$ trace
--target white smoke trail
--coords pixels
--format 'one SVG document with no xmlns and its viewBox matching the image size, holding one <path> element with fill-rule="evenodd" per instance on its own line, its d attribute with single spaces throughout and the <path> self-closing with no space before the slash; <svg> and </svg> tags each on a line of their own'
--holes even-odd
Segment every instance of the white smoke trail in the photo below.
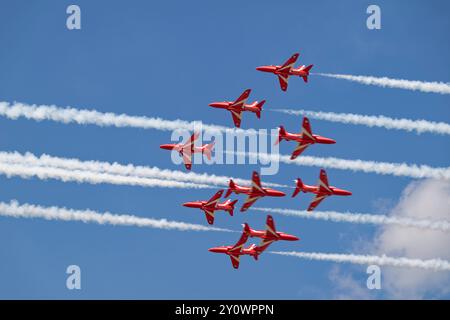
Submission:
<svg viewBox="0 0 450 320">
<path fill-rule="evenodd" d="M 410 132 L 414 131 L 420 134 L 426 132 L 445 135 L 450 135 L 450 124 L 442 122 L 435 122 L 423 120 L 397 119 L 391 118 L 384 116 L 370 116 L 358 114 L 328 112 L 304 110 L 280 109 L 274 109 L 273 111 L 292 115 L 305 116 L 315 119 L 328 121 L 347 124 L 362 125 L 370 127 L 379 127 L 387 129 L 401 130 L 405 130 Z"/>
<path fill-rule="evenodd" d="M 252 207 L 250 210 L 272 213 L 276 213 L 289 216 L 294 216 L 303 218 L 339 222 L 345 222 L 363 224 L 386 225 L 397 225 L 405 227 L 410 227 L 422 229 L 428 229 L 446 232 L 450 232 L 450 221 L 440 220 L 436 220 L 416 219 L 392 217 L 384 215 L 379 215 L 359 213 L 351 213 L 347 212 L 345 213 L 333 211 L 316 211 L 312 212 L 277 208 L 266 208 Z"/>
<path fill-rule="evenodd" d="M 59 180 L 65 182 L 69 182 L 69 181 L 81 183 L 99 184 L 128 185 L 132 186 L 151 187 L 184 188 L 204 188 L 208 189 L 213 187 L 208 185 L 175 181 L 155 179 L 135 177 L 136 176 L 126 176 L 95 172 L 78 170 L 68 170 L 59 168 L 35 166 L 28 164 L 19 164 L 0 162 L 0 174 L 6 175 L 7 177 L 18 176 L 22 178 L 30 178 L 35 177 L 42 180 L 53 179 Z"/>
<path fill-rule="evenodd" d="M 234 232 L 230 230 L 206 226 L 175 221 L 171 221 L 164 219 L 156 219 L 139 217 L 132 215 L 118 215 L 107 212 L 101 213 L 90 210 L 78 210 L 56 207 L 45 207 L 29 204 L 19 204 L 15 199 L 9 203 L 0 202 L 0 216 L 19 218 L 42 218 L 48 220 L 78 221 L 86 223 L 91 223 L 128 226 L 132 226 L 153 228 L 169 230 L 190 231 L 211 231 Z"/>
<path fill-rule="evenodd" d="M 166 180 L 179 181 L 191 183 L 223 186 L 227 186 L 231 177 L 202 174 L 192 172 L 174 171 L 166 169 L 161 169 L 157 167 L 135 166 L 131 164 L 123 165 L 116 162 L 112 163 L 96 161 L 82 161 L 78 159 L 70 158 L 64 158 L 56 157 L 44 154 L 38 157 L 31 153 L 21 154 L 17 152 L 0 152 L 0 162 L 7 163 L 29 165 L 39 167 L 48 167 L 59 168 L 69 170 L 78 170 L 95 172 L 126 176 L 135 176 L 141 178 L 146 178 Z M 232 178 L 236 182 L 245 185 L 250 185 L 252 181 L 244 179 Z M 274 183 L 266 183 L 267 186 L 280 187 L 288 187 L 285 185 Z"/>
<path fill-rule="evenodd" d="M 0 116 L 15 120 L 21 117 L 32 120 L 40 121 L 47 120 L 68 124 L 73 123 L 85 125 L 95 125 L 103 127 L 116 127 L 121 128 L 125 127 L 171 131 L 182 129 L 191 131 L 195 129 L 202 129 L 211 133 L 248 133 L 252 132 L 257 133 L 252 129 L 246 130 L 215 125 L 211 125 L 203 124 L 199 121 L 190 122 L 181 120 L 167 120 L 159 118 L 140 116 L 132 116 L 125 114 L 104 113 L 95 110 L 91 110 L 71 108 L 62 108 L 52 105 L 30 105 L 16 102 L 12 104 L 5 102 L 0 102 Z"/>
<path fill-rule="evenodd" d="M 350 160 L 331 157 L 325 158 L 321 157 L 305 156 L 303 155 L 294 160 L 290 160 L 290 156 L 286 155 L 245 152 L 233 152 L 225 151 L 225 153 L 235 154 L 239 156 L 246 156 L 252 159 L 260 159 L 260 161 L 280 161 L 289 164 L 295 164 L 301 166 L 310 166 L 337 169 L 349 170 L 357 172 L 374 173 L 383 175 L 406 176 L 404 177 L 419 178 L 450 179 L 450 168 L 446 167 L 436 168 L 425 165 L 421 165 L 400 163 L 394 163 L 370 161 L 358 160 Z"/>
<path fill-rule="evenodd" d="M 450 271 L 450 262 L 442 259 L 433 259 L 427 260 L 404 258 L 406 257 L 389 257 L 384 255 L 380 256 L 346 254 L 315 253 L 317 252 L 297 252 L 293 251 L 289 252 L 272 251 L 268 253 L 287 256 L 292 256 L 304 259 L 311 260 L 328 261 L 340 263 L 351 263 L 365 265 L 370 265 L 375 264 L 381 266 L 407 267 L 410 268 L 418 268 L 436 271 Z"/>
<path fill-rule="evenodd" d="M 343 74 L 313 73 L 316 75 L 327 77 L 352 81 L 368 85 L 374 85 L 382 87 L 397 88 L 409 90 L 425 92 L 429 93 L 450 94 L 450 86 L 448 83 L 438 82 L 431 82 L 415 81 L 400 79 L 393 79 L 385 77 L 361 76 Z"/>
</svg>

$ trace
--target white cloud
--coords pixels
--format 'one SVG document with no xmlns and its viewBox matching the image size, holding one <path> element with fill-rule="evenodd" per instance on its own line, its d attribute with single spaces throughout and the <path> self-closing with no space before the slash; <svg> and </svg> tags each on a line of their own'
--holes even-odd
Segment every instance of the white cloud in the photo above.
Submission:
<svg viewBox="0 0 450 320">
<path fill-rule="evenodd" d="M 375 253 L 393 256 L 403 256 L 411 258 L 429 259 L 438 258 L 450 260 L 450 235 L 447 233 L 401 227 L 393 225 L 387 225 L 380 228 L 372 244 L 372 248 Z M 444 220 L 450 220 L 450 181 L 425 180 L 424 181 L 414 182 L 407 186 L 402 195 L 399 202 L 390 213 L 391 216 L 402 218 Z M 437 298 L 441 295 L 450 292 L 450 274 L 446 272 L 436 272 L 419 269 L 396 268 L 382 267 L 382 283 L 383 289 L 389 297 L 410 299 L 429 298 Z"/>
</svg>

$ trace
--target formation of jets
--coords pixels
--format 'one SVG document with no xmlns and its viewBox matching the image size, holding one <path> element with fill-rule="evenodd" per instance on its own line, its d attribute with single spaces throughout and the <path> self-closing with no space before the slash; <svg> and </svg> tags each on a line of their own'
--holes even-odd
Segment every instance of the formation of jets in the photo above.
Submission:
<svg viewBox="0 0 450 320">
<path fill-rule="evenodd" d="M 253 230 L 247 223 L 243 224 L 243 231 L 239 240 L 233 245 L 215 247 L 208 250 L 211 252 L 228 254 L 235 269 L 239 267 L 240 255 L 250 255 L 257 261 L 260 254 L 265 251 L 270 244 L 278 240 L 293 241 L 300 240 L 296 236 L 276 231 L 275 224 L 272 216 L 267 215 L 266 230 Z M 311 125 L 308 118 L 304 116 L 300 133 L 288 133 L 283 126 L 279 126 L 278 138 L 274 144 L 278 144 L 282 141 L 295 141 L 297 145 L 291 156 L 292 161 L 303 153 L 307 147 L 313 144 L 335 144 L 335 140 L 312 133 Z M 259 199 L 263 197 L 285 197 L 284 192 L 270 188 L 263 187 L 258 173 L 254 171 L 252 175 L 251 186 L 239 186 L 230 178 L 229 186 L 224 198 L 228 198 L 232 194 L 246 194 L 247 198 L 240 209 L 241 212 L 245 212 Z M 321 168 L 319 181 L 317 186 L 304 185 L 300 178 L 295 180 L 296 185 L 292 197 L 297 196 L 300 192 L 316 194 L 314 198 L 306 211 L 312 211 L 327 197 L 332 195 L 349 196 L 352 192 L 329 185 L 327 175 L 324 169 Z M 252 112 L 260 120 L 263 105 L 267 102 L 263 100 L 246 103 L 251 93 L 251 89 L 247 89 L 234 101 L 211 102 L 209 106 L 230 111 L 235 127 L 241 128 L 242 112 Z M 287 91 L 289 76 L 297 76 L 303 78 L 304 82 L 308 82 L 309 72 L 314 65 L 294 67 L 300 54 L 295 53 L 282 65 L 271 65 L 256 67 L 258 71 L 272 73 L 277 75 L 282 91 Z M 203 210 L 208 224 L 214 224 L 216 211 L 224 211 L 233 216 L 237 200 L 226 199 L 223 203 L 221 200 L 224 190 L 219 190 L 208 200 L 201 200 L 185 202 L 182 206 Z M 162 144 L 160 148 L 178 152 L 182 158 L 187 171 L 192 169 L 192 155 L 199 152 L 211 160 L 211 154 L 214 148 L 214 142 L 196 147 L 195 143 L 200 134 L 195 131 L 188 140 L 177 144 Z M 258 246 L 253 244 L 246 248 L 244 246 L 249 238 L 258 237 L 262 240 Z"/>
<path fill-rule="evenodd" d="M 233 245 L 214 247 L 209 249 L 210 252 L 227 254 L 230 258 L 233 266 L 235 269 L 239 268 L 240 256 L 245 255 L 252 256 L 256 261 L 263 251 L 267 249 L 270 244 L 276 241 L 282 240 L 287 241 L 296 241 L 300 239 L 296 236 L 276 231 L 275 224 L 272 216 L 268 215 L 266 221 L 266 230 L 252 230 L 246 222 L 243 226 L 244 228 L 241 236 L 237 243 Z M 258 245 L 253 244 L 246 248 L 244 246 L 249 237 L 257 237 L 261 239 L 261 243 Z"/>
</svg>

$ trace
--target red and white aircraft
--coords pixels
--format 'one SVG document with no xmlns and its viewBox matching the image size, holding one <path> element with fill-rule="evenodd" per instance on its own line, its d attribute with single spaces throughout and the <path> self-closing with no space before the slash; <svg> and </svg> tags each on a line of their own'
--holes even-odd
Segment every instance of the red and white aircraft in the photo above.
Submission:
<svg viewBox="0 0 450 320">
<path fill-rule="evenodd" d="M 188 202 L 184 203 L 183 206 L 191 208 L 197 208 L 203 210 L 205 214 L 208 224 L 212 225 L 214 222 L 214 217 L 215 211 L 227 211 L 232 217 L 234 210 L 234 206 L 238 200 L 233 201 L 229 199 L 223 203 L 219 203 L 219 201 L 224 191 L 225 190 L 219 190 L 212 198 L 207 201 L 203 200 Z"/>
<path fill-rule="evenodd" d="M 247 248 L 243 248 L 249 236 L 244 232 L 236 244 L 232 246 L 224 246 L 214 247 L 209 249 L 210 252 L 227 254 L 230 258 L 233 266 L 235 269 L 239 269 L 240 257 L 242 255 L 248 255 L 252 256 L 256 260 L 258 260 L 258 256 L 264 251 L 260 249 L 254 244 L 253 244 Z"/>
<path fill-rule="evenodd" d="M 261 238 L 261 242 L 258 246 L 258 250 L 263 251 L 269 246 L 272 242 L 281 240 L 290 241 L 296 241 L 300 239 L 293 235 L 288 234 L 281 232 L 276 231 L 275 224 L 273 219 L 271 215 L 268 215 L 266 221 L 266 230 L 261 231 L 250 228 L 247 223 L 243 224 L 244 228 L 244 233 L 251 237 L 256 237 Z"/>
<path fill-rule="evenodd" d="M 296 181 L 296 188 L 292 196 L 293 198 L 301 191 L 305 193 L 312 193 L 317 194 L 309 206 L 307 211 L 311 211 L 315 209 L 319 204 L 323 200 L 327 197 L 332 195 L 347 196 L 352 195 L 352 193 L 346 190 L 337 188 L 329 185 L 327 175 L 324 169 L 321 169 L 318 184 L 317 186 L 311 186 L 303 184 L 299 177 Z"/>
<path fill-rule="evenodd" d="M 287 132 L 283 126 L 279 126 L 279 131 L 278 140 L 274 143 L 277 144 L 282 140 L 291 141 L 295 141 L 299 143 L 296 148 L 293 152 L 291 156 L 291 160 L 293 160 L 299 156 L 309 145 L 317 143 L 322 144 L 333 144 L 337 142 L 332 139 L 313 134 L 311 128 L 309 119 L 306 117 L 303 118 L 302 129 L 299 134 L 295 134 Z"/>
<path fill-rule="evenodd" d="M 245 212 L 255 201 L 262 197 L 268 196 L 275 197 L 280 197 L 285 196 L 284 192 L 268 188 L 262 188 L 259 174 L 254 170 L 252 177 L 252 187 L 246 187 L 236 185 L 233 180 L 230 180 L 228 189 L 225 197 L 227 197 L 233 192 L 236 194 L 247 194 L 248 196 L 240 210 L 241 212 Z"/>
<path fill-rule="evenodd" d="M 209 104 L 209 106 L 222 109 L 225 109 L 231 112 L 232 116 L 235 126 L 239 128 L 241 123 L 242 112 L 247 111 L 255 113 L 258 119 L 260 119 L 261 115 L 262 108 L 266 100 L 259 101 L 261 102 L 256 101 L 250 104 L 245 104 L 251 92 L 251 89 L 246 89 L 234 102 L 232 101 L 214 102 Z"/>
<path fill-rule="evenodd" d="M 164 144 L 160 145 L 160 149 L 170 150 L 174 150 L 178 152 L 183 159 L 185 166 L 187 170 L 191 170 L 192 164 L 192 155 L 195 153 L 201 153 L 206 155 L 209 160 L 211 160 L 211 153 L 214 147 L 214 141 L 209 144 L 206 144 L 200 147 L 195 147 L 195 142 L 199 136 L 199 132 L 193 133 L 188 142 L 175 144 Z"/>
<path fill-rule="evenodd" d="M 294 53 L 282 66 L 276 65 L 260 66 L 255 69 L 259 71 L 272 73 L 278 76 L 279 82 L 282 90 L 286 91 L 288 87 L 288 82 L 289 76 L 299 76 L 303 78 L 304 82 L 308 82 L 308 78 L 309 72 L 314 65 L 305 66 L 303 65 L 298 68 L 293 68 L 299 56 L 299 53 Z"/>
</svg>

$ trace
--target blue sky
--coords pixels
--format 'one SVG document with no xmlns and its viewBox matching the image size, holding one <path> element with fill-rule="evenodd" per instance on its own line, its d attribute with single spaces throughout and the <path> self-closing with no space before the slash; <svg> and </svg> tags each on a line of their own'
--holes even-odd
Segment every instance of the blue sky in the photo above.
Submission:
<svg viewBox="0 0 450 320">
<path fill-rule="evenodd" d="M 223 111 L 209 108 L 208 103 L 237 97 L 245 88 L 253 88 L 252 99 L 268 99 L 265 108 L 293 108 L 356 113 L 450 122 L 449 96 L 367 86 L 345 81 L 312 76 L 308 85 L 300 79 L 291 79 L 287 93 L 280 91 L 276 77 L 254 71 L 257 65 L 281 63 L 294 52 L 301 52 L 299 63 L 313 65 L 316 72 L 359 74 L 429 81 L 449 81 L 449 3 L 444 1 L 376 1 L 382 11 L 382 30 L 373 31 L 366 29 L 367 1 L 284 1 L 228 1 L 224 2 L 146 1 L 76 1 L 82 12 L 82 31 L 66 30 L 66 11 L 69 1 L 5 1 L 0 4 L 0 100 L 73 107 L 172 119 L 201 120 L 205 123 L 231 126 L 231 117 Z M 207 252 L 208 247 L 234 243 L 237 239 L 236 234 L 170 231 L 29 219 L 0 218 L 0 298 L 129 298 L 170 299 L 183 298 L 276 299 L 333 298 L 337 287 L 330 277 L 334 264 L 265 254 L 257 263 L 245 256 L 238 271 L 232 269 L 227 257 Z M 159 149 L 159 144 L 170 142 L 170 131 L 104 128 L 0 118 L 0 150 L 51 154 L 56 156 L 182 169 L 171 163 L 169 153 Z M 0 176 L 0 201 L 16 199 L 22 202 L 124 213 L 204 224 L 202 212 L 180 207 L 183 202 L 211 197 L 212 190 L 189 190 L 66 183 L 55 181 L 27 180 Z M 450 159 L 447 137 L 427 134 L 420 135 L 317 121 L 312 121 L 313 131 L 338 141 L 335 145 L 310 147 L 308 155 L 395 162 L 405 162 L 447 167 Z M 323 210 L 383 213 L 383 206 L 393 206 L 412 179 L 328 169 L 330 183 L 355 191 L 351 198 L 331 198 L 321 204 Z M 359 242 L 373 238 L 375 227 L 274 216 L 278 229 L 301 237 L 299 243 L 275 243 L 272 249 L 334 252 L 359 252 Z M 251 114 L 244 114 L 243 128 L 273 128 L 283 123 L 289 131 L 299 130 L 301 118 L 265 111 L 259 121 Z M 288 183 L 296 176 L 311 184 L 317 180 L 319 169 L 282 164 L 277 176 L 264 177 L 263 181 Z M 265 214 L 251 211 L 231 217 L 218 213 L 216 225 L 237 230 L 245 220 L 256 229 L 264 226 Z M 255 165 L 194 166 L 195 171 L 249 178 Z M 310 194 L 293 199 L 262 199 L 258 206 L 304 209 L 310 199 Z M 80 265 L 82 272 L 82 291 L 68 291 L 65 286 L 65 268 L 71 264 Z M 362 283 L 366 280 L 365 266 L 341 265 L 341 269 Z M 286 142 L 280 146 L 283 154 L 290 153 L 294 145 Z M 389 297 L 382 291 L 371 295 L 378 298 Z"/>
</svg>

